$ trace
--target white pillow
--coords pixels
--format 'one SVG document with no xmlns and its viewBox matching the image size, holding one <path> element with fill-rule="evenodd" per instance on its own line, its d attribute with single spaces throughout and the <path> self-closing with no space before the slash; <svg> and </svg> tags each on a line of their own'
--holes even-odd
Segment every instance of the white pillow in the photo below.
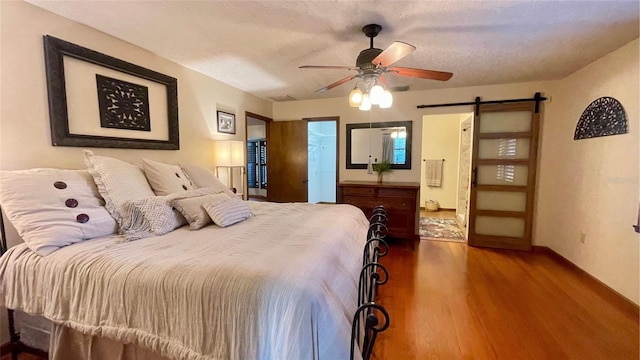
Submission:
<svg viewBox="0 0 640 360">
<path fill-rule="evenodd" d="M 212 220 L 203 207 L 203 204 L 210 203 L 215 203 L 231 199 L 226 193 L 220 193 L 218 194 L 206 195 L 197 197 L 175 200 L 171 202 L 171 205 L 179 211 L 187 220 L 192 230 L 196 230 L 200 229 L 206 225 L 211 224 Z"/>
<path fill-rule="evenodd" d="M 223 192 L 232 197 L 236 196 L 232 191 L 215 176 L 213 172 L 201 166 L 190 164 L 184 164 L 180 163 L 179 165 L 186 173 L 193 183 L 197 188 L 212 188 L 216 190 L 216 192 Z"/>
<path fill-rule="evenodd" d="M 142 159 L 144 172 L 148 181 L 156 195 L 162 196 L 194 189 L 196 188 L 178 165 L 171 165 L 146 159 Z"/>
<path fill-rule="evenodd" d="M 33 169 L 20 171 L 0 171 L 0 203 L 7 216 L 29 248 L 40 255 L 45 256 L 61 247 L 84 240 L 114 234 L 117 230 L 116 222 L 106 209 L 90 174 L 85 170 Z"/>
<path fill-rule="evenodd" d="M 127 241 L 135 240 L 145 238 L 151 236 L 158 236 L 163 235 L 187 223 L 186 219 L 177 211 L 171 205 L 173 201 L 186 198 L 207 195 L 212 193 L 214 189 L 206 188 L 172 194 L 167 196 L 155 196 L 126 202 L 123 207 L 123 220 L 121 224 L 121 231 L 126 237 Z"/>
<path fill-rule="evenodd" d="M 99 192 L 105 200 L 105 207 L 120 225 L 122 222 L 122 207 L 125 202 L 151 197 L 155 195 L 148 183 L 143 171 L 135 165 L 113 158 L 94 155 L 92 151 L 84 150 L 85 162 L 88 171 L 92 175 Z"/>
<path fill-rule="evenodd" d="M 231 199 L 216 203 L 209 203 L 202 205 L 215 224 L 221 227 L 226 227 L 242 221 L 255 215 L 246 204 L 245 202 L 237 199 Z"/>
</svg>

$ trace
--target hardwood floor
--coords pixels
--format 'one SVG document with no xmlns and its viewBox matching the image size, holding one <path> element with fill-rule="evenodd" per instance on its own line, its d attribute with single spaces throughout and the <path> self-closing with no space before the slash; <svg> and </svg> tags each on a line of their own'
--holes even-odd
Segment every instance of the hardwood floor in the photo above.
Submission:
<svg viewBox="0 0 640 360">
<path fill-rule="evenodd" d="M 420 213 L 420 217 L 438 218 L 447 219 L 454 219 L 455 217 L 455 210 L 442 209 L 437 211 L 427 211 L 421 208 Z"/>
<path fill-rule="evenodd" d="M 42 358 L 34 355 L 26 354 L 20 354 L 18 357 L 19 360 L 44 360 L 47 358 Z M 2 356 L 0 359 L 1 360 L 11 360 L 11 356 L 9 353 L 8 355 Z"/>
<path fill-rule="evenodd" d="M 531 253 L 482 249 L 451 242 L 421 241 L 414 252 L 400 247 L 392 247 L 390 254 L 382 259 L 390 274 L 390 281 L 380 289 L 379 302 L 387 308 L 391 317 L 390 329 L 379 335 L 372 358 L 380 360 L 441 359 L 447 360 L 464 359 L 522 359 L 637 360 L 639 356 L 639 339 L 638 314 L 617 300 L 603 286 L 544 253 Z M 20 360 L 38 360 L 39 358 L 21 354 Z M 9 355 L 0 360 L 10 360 Z"/>
<path fill-rule="evenodd" d="M 380 302 L 390 312 L 391 324 L 387 331 L 379 335 L 374 352 L 374 359 L 581 359 L 639 359 L 639 330 L 637 310 L 611 299 L 610 292 L 594 280 L 577 272 L 545 253 L 531 253 L 473 248 L 461 243 L 421 241 L 414 252 L 393 246 L 390 255 L 381 259 L 390 273 L 390 281 L 380 289 Z"/>
</svg>

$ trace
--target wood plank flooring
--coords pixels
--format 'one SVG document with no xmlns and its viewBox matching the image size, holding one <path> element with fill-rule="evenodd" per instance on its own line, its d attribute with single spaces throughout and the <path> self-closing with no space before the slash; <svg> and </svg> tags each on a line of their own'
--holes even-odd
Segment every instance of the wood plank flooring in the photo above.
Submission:
<svg viewBox="0 0 640 360">
<path fill-rule="evenodd" d="M 421 241 L 414 252 L 400 247 L 392 247 L 390 255 L 382 259 L 390 274 L 390 281 L 380 289 L 379 302 L 389 310 L 391 318 L 390 328 L 379 336 L 374 352 L 374 359 L 581 359 L 634 359 L 639 359 L 639 329 L 637 313 L 611 299 L 610 293 L 594 280 L 578 273 L 546 253 L 531 253 L 473 248 L 461 243 Z"/>
<path fill-rule="evenodd" d="M 461 243 L 428 241 L 421 241 L 414 252 L 400 247 L 392 247 L 390 254 L 382 259 L 390 274 L 390 281 L 380 289 L 380 303 L 388 309 L 391 317 L 391 327 L 379 336 L 373 358 L 379 360 L 442 359 L 446 360 L 465 359 L 522 359 L 637 360 L 639 356 L 638 314 L 612 300 L 610 293 L 594 280 L 580 274 L 545 253 L 530 253 L 473 248 Z M 21 355 L 20 360 L 38 360 L 35 356 Z M 0 360 L 10 360 L 7 355 Z"/>
</svg>

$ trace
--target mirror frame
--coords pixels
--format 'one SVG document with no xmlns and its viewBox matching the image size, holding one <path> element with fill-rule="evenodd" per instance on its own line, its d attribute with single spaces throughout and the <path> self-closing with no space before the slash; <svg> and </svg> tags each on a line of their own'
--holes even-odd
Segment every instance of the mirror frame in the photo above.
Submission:
<svg viewBox="0 0 640 360">
<path fill-rule="evenodd" d="M 412 121 L 394 121 L 390 122 L 361 123 L 351 124 L 346 124 L 346 169 L 366 169 L 368 164 L 355 164 L 351 162 L 351 150 L 352 140 L 351 131 L 357 129 L 379 128 L 392 127 L 405 127 L 407 133 L 405 155 L 405 164 L 392 164 L 390 169 L 411 169 L 412 129 Z"/>
</svg>

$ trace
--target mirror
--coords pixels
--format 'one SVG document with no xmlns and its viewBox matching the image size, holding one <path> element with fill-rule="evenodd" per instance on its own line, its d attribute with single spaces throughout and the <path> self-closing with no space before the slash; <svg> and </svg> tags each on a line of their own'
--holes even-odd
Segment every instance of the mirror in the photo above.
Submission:
<svg viewBox="0 0 640 360">
<path fill-rule="evenodd" d="M 390 161 L 392 169 L 411 169 L 412 121 L 398 121 L 396 122 L 385 122 L 371 123 L 347 124 L 347 134 L 346 165 L 347 169 L 367 169 L 370 154 L 372 163 L 376 163 L 386 159 Z"/>
</svg>

